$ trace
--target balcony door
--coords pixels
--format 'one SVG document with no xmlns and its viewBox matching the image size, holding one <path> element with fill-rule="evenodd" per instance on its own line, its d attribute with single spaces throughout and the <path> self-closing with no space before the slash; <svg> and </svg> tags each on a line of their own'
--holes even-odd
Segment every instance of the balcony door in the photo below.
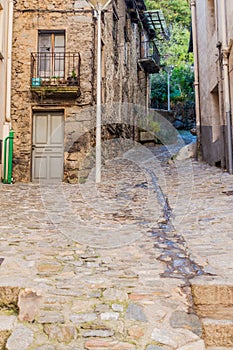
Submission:
<svg viewBox="0 0 233 350">
<path fill-rule="evenodd" d="M 39 31 L 38 44 L 39 57 L 38 64 L 38 76 L 42 78 L 64 78 L 65 68 L 65 31 Z"/>
</svg>

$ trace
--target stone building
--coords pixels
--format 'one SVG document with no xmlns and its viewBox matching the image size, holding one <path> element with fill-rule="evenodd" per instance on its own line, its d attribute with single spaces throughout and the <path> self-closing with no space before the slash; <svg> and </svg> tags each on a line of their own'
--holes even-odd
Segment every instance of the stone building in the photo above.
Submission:
<svg viewBox="0 0 233 350">
<path fill-rule="evenodd" d="M 10 128 L 10 106 L 11 84 L 11 56 L 12 34 L 13 5 L 13 0 L 0 0 L 0 78 L 1 76 L 0 83 L 0 179 L 3 173 L 2 169 L 4 157 L 3 156 L 3 140 L 8 136 Z"/>
<path fill-rule="evenodd" d="M 232 173 L 232 138 L 231 117 L 233 101 L 233 49 L 232 45 L 233 41 L 233 4 L 232 0 L 226 0 L 222 1 L 214 0 L 190 0 L 192 11 L 193 41 L 193 47 L 195 62 L 195 79 L 196 107 L 198 134 L 199 144 L 202 158 L 210 164 L 226 168 Z"/>
<path fill-rule="evenodd" d="M 85 156 L 95 144 L 96 73 L 97 31 L 97 14 L 86 0 L 67 1 L 29 0 L 27 1 L 15 1 L 14 13 L 12 83 L 12 102 L 11 106 L 12 124 L 15 134 L 13 168 L 14 181 L 64 180 L 71 182 L 77 182 Z M 154 41 L 159 21 L 159 12 L 153 13 L 147 12 L 144 0 L 113 0 L 102 14 L 101 22 L 102 38 L 102 103 L 111 118 L 110 122 L 102 122 L 110 126 L 101 131 L 109 137 L 117 132 L 128 133 L 130 137 L 135 137 L 133 127 L 129 126 L 133 117 L 133 107 L 126 111 L 122 106 L 141 105 L 146 111 L 149 101 L 149 74 L 159 72 L 159 55 Z M 122 110 L 130 119 L 122 122 Z"/>
</svg>

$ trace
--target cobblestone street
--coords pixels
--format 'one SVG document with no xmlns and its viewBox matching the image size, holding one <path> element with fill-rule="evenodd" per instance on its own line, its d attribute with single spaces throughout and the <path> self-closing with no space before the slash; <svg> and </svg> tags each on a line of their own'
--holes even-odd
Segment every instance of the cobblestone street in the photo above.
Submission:
<svg viewBox="0 0 233 350">
<path fill-rule="evenodd" d="M 103 166 L 101 184 L 96 185 L 91 173 L 86 183 L 78 185 L 63 184 L 28 184 L 0 185 L 1 192 L 0 299 L 1 312 L 0 319 L 0 335 L 1 349 L 14 350 L 163 350 L 196 350 L 233 348 L 233 330 L 232 317 L 225 313 L 225 309 L 233 310 L 233 292 L 232 227 L 233 193 L 232 176 L 221 170 L 193 160 L 178 161 L 169 159 L 175 151 L 159 147 L 148 148 L 140 146 L 127 152 L 123 157 L 110 160 Z M 222 303 L 222 295 L 227 296 Z M 222 305 L 219 309 L 216 300 Z M 212 327 L 217 322 L 217 328 Z"/>
</svg>

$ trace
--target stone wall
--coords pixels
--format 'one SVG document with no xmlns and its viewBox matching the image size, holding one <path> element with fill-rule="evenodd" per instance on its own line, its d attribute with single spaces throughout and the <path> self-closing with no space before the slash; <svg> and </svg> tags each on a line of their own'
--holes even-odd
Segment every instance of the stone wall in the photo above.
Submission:
<svg viewBox="0 0 233 350">
<path fill-rule="evenodd" d="M 190 102 L 182 103 L 184 102 L 179 102 L 174 105 L 172 110 L 171 111 L 160 109 L 155 109 L 158 113 L 168 120 L 176 129 L 180 130 L 184 129 L 186 130 L 190 130 L 191 128 L 195 128 L 196 124 L 195 106 L 194 103 Z"/>
<path fill-rule="evenodd" d="M 91 9 L 86 1 L 59 1 L 53 2 L 46 0 L 39 3 L 35 0 L 28 1 L 16 1 L 14 12 L 13 47 L 12 92 L 12 122 L 15 133 L 13 178 L 17 181 L 27 182 L 31 180 L 32 152 L 32 120 L 33 110 L 40 110 L 49 111 L 59 109 L 64 111 L 65 119 L 65 136 L 64 175 L 66 180 L 71 177 L 78 178 L 79 165 L 93 142 L 88 142 L 95 129 L 95 113 L 96 85 L 96 22 Z M 103 103 L 110 106 L 116 101 L 120 103 L 146 105 L 146 89 L 148 78 L 145 72 L 138 71 L 137 62 L 139 36 L 138 25 L 128 23 L 128 30 L 129 40 L 125 41 L 125 32 L 124 28 L 126 21 L 130 21 L 126 14 L 126 8 L 124 0 L 119 0 L 116 8 L 117 18 L 114 23 L 116 31 L 113 36 L 113 12 L 111 4 L 102 17 L 103 71 Z M 70 100 L 65 98 L 59 99 L 50 98 L 42 99 L 31 94 L 30 87 L 31 53 L 37 51 L 38 35 L 38 30 L 62 30 L 66 32 L 66 52 L 80 52 L 81 58 L 80 84 L 81 94 L 78 98 Z M 76 142 L 82 135 L 82 151 L 78 151 L 79 147 L 75 151 L 75 156 L 71 156 L 69 150 L 71 133 L 72 135 L 72 142 Z M 72 124 L 73 130 L 66 133 L 68 124 Z M 88 138 L 83 141 L 83 134 Z M 74 141 L 74 133 L 78 139 Z"/>
<path fill-rule="evenodd" d="M 217 165 L 225 168 L 228 162 L 227 147 L 225 107 L 225 89 L 224 87 L 222 45 L 223 42 L 222 31 L 221 6 L 217 6 L 217 1 L 213 2 L 197 0 L 197 21 L 199 80 L 200 96 L 200 144 L 202 159 L 213 165 Z M 226 12 L 227 32 L 228 40 L 227 45 L 231 46 L 233 35 L 233 31 L 230 24 L 233 17 L 233 3 L 230 1 L 226 1 Z M 230 51 L 230 65 L 229 69 L 230 87 L 232 84 L 232 60 Z M 231 95 L 231 104 L 233 103 L 233 99 Z"/>
</svg>

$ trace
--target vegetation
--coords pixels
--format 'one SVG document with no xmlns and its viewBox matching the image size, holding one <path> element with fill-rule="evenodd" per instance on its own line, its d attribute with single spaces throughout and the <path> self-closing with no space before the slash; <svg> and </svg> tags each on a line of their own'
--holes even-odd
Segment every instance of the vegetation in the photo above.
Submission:
<svg viewBox="0 0 233 350">
<path fill-rule="evenodd" d="M 154 74 L 151 79 L 151 83 L 152 91 L 151 96 L 153 106 L 157 108 L 164 108 L 167 104 L 167 76 L 166 67 L 173 67 L 170 79 L 171 85 L 171 105 L 179 101 L 186 103 L 190 103 L 194 102 L 193 83 L 193 57 L 192 53 L 188 53 L 188 49 L 190 37 L 191 19 L 190 9 L 188 0 L 146 0 L 147 8 L 150 10 L 162 9 L 166 22 L 169 35 L 169 40 L 162 39 L 159 33 L 157 43 L 161 56 L 161 64 L 162 68 L 159 74 Z"/>
</svg>

